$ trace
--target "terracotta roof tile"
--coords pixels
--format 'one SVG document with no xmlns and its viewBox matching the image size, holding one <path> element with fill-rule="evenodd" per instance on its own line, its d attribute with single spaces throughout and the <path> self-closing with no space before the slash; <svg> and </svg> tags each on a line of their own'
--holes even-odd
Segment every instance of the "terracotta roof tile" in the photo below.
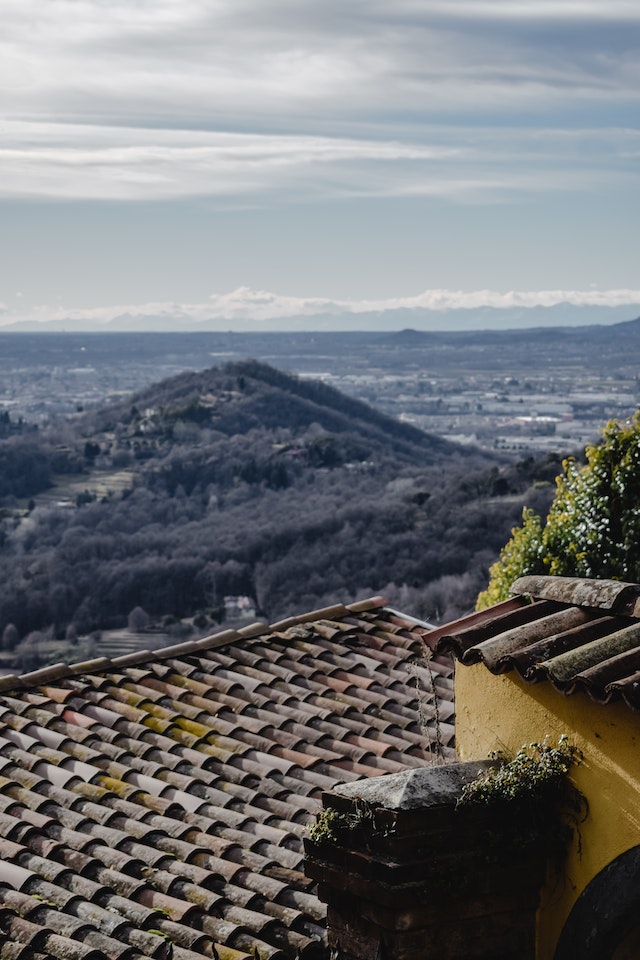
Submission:
<svg viewBox="0 0 640 960">
<path fill-rule="evenodd" d="M 532 576 L 520 578 L 512 587 L 516 595 L 512 600 L 438 629 L 434 648 L 440 653 L 450 651 L 464 664 L 481 662 L 493 673 L 515 671 L 528 682 L 548 681 L 566 696 L 581 691 L 600 703 L 621 699 L 634 710 L 640 710 L 640 585 L 614 581 Z"/>
<path fill-rule="evenodd" d="M 434 661 L 430 670 L 410 664 L 424 644 L 425 626 L 387 611 L 381 598 L 346 607 L 339 604 L 274 625 L 259 624 L 156 651 L 45 668 L 23 677 L 0 678 L 0 863 L 0 957 L 34 960 L 55 957 L 83 960 L 165 960 L 173 944 L 173 960 L 226 960 L 310 958 L 323 950 L 325 915 L 312 882 L 302 873 L 302 837 L 307 821 L 319 808 L 319 795 L 339 783 L 429 761 L 429 736 L 420 727 L 418 696 L 423 722 L 435 724 L 434 680 L 447 750 L 453 748 L 451 661 Z"/>
</svg>

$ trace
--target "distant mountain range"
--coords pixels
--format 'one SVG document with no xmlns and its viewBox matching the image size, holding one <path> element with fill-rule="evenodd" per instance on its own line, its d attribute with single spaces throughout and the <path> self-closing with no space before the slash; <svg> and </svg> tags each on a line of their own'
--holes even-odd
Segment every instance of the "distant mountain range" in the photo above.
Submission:
<svg viewBox="0 0 640 960">
<path fill-rule="evenodd" d="M 560 303 L 550 306 L 510 307 L 490 307 L 438 310 L 419 308 L 386 309 L 376 312 L 331 311 L 309 315 L 258 320 L 239 314 L 232 318 L 215 316 L 196 317 L 178 307 L 157 312 L 126 313 L 107 319 L 64 317 L 44 322 L 23 321 L 0 326 L 0 333 L 67 332 L 223 332 L 228 331 L 265 333 L 270 331 L 291 332 L 392 332 L 408 327 L 423 331 L 453 332 L 457 331 L 512 330 L 535 327 L 569 327 L 613 324 L 640 316 L 640 303 L 613 307 Z"/>
</svg>

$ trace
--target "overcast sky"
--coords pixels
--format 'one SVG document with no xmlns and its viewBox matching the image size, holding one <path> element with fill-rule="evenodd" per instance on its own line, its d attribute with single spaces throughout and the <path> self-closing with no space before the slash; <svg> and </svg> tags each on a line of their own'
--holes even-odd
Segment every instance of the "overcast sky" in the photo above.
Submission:
<svg viewBox="0 0 640 960">
<path fill-rule="evenodd" d="M 634 0 L 130 0 L 0 0 L 0 320 L 157 311 L 222 317 L 229 304 L 272 323 L 280 308 L 283 315 L 319 309 L 384 309 L 385 304 L 498 304 L 513 302 L 639 303 L 638 236 L 640 184 L 640 2 Z"/>
</svg>

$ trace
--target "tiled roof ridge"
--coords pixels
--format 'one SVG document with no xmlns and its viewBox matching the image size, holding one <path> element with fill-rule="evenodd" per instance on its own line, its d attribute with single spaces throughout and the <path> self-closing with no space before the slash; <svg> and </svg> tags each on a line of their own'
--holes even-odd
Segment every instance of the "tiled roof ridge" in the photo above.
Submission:
<svg viewBox="0 0 640 960">
<path fill-rule="evenodd" d="M 553 600 L 571 604 L 575 606 L 588 607 L 622 613 L 640 619 L 640 584 L 610 579 L 585 578 L 545 575 L 529 575 L 518 578 L 512 585 L 510 592 L 512 596 L 528 596 L 538 599 Z"/>
<path fill-rule="evenodd" d="M 482 663 L 493 675 L 514 672 L 527 683 L 549 682 L 560 694 L 569 695 L 582 691 L 600 705 L 619 700 L 640 713 L 640 584 L 607 579 L 531 575 L 518 578 L 511 587 L 512 598 L 438 629 L 428 638 L 436 654 L 451 653 L 464 667 Z"/>
<path fill-rule="evenodd" d="M 100 657 L 71 664 L 55 663 L 21 675 L 11 674 L 0 677 L 0 694 L 42 685 L 69 678 L 143 665 L 152 660 L 163 660 L 208 650 L 218 649 L 243 640 L 252 640 L 310 622 L 338 620 L 351 615 L 384 608 L 388 602 L 384 597 L 378 595 L 345 605 L 340 603 L 287 618 L 272 624 L 258 621 L 237 629 L 225 629 L 197 640 L 189 640 L 152 650 L 145 649 L 122 655 L 115 658 Z"/>
</svg>

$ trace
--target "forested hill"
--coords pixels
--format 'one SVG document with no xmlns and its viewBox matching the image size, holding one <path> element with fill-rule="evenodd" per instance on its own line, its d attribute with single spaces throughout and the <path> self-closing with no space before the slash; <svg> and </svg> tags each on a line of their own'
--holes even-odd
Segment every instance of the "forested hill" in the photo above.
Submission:
<svg viewBox="0 0 640 960">
<path fill-rule="evenodd" d="M 123 403 L 112 406 L 89 419 L 96 429 L 106 429 L 119 421 L 128 424 L 144 410 L 152 410 L 155 421 L 168 427 L 177 422 L 188 422 L 213 428 L 226 436 L 264 430 L 289 429 L 297 434 L 315 425 L 331 434 L 360 439 L 363 451 L 374 445 L 391 451 L 404 462 L 415 463 L 434 462 L 442 457 L 467 456 L 469 452 L 437 436 L 429 435 L 407 423 L 402 423 L 318 380 L 300 378 L 255 361 L 245 361 L 193 373 L 185 373 L 156 384 Z"/>
<path fill-rule="evenodd" d="M 100 410 L 82 414 L 43 430 L 15 429 L 8 419 L 0 439 L 0 632 L 14 639 L 37 629 L 72 635 L 124 624 L 133 608 L 142 607 L 152 619 L 223 616 L 225 596 L 247 596 L 268 620 L 333 601 L 382 592 L 419 615 L 448 615 L 471 604 L 527 499 L 548 500 L 550 486 L 527 492 L 532 480 L 550 481 L 558 470 L 557 460 L 502 467 L 495 458 L 451 444 L 395 421 L 321 383 L 300 380 L 252 361 L 172 378 Z"/>
</svg>

